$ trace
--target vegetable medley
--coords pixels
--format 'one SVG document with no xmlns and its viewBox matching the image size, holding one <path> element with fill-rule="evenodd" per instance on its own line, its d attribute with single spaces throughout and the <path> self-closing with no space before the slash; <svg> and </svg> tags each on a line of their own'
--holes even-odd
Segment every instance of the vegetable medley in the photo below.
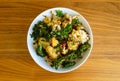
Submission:
<svg viewBox="0 0 120 81">
<path fill-rule="evenodd" d="M 63 68 L 67 68 L 72 66 L 76 64 L 77 59 L 81 59 L 83 55 L 83 51 L 84 52 L 90 48 L 90 44 L 88 42 L 90 38 L 88 33 L 87 32 L 85 28 L 79 20 L 78 18 L 80 17 L 76 16 L 72 16 L 67 13 L 64 13 L 60 10 L 54 10 L 56 11 L 51 11 L 51 17 L 45 15 L 43 21 L 39 21 L 33 28 L 33 32 L 32 32 L 31 36 L 34 40 L 33 45 L 36 51 L 36 54 L 42 57 L 48 62 L 50 66 L 56 68 L 54 69 Z"/>
</svg>

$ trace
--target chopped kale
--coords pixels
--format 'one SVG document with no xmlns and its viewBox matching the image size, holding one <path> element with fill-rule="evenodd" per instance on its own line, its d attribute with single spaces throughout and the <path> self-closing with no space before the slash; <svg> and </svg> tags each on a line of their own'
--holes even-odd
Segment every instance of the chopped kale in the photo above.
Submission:
<svg viewBox="0 0 120 81">
<path fill-rule="evenodd" d="M 64 67 L 62 68 L 67 68 L 75 65 L 77 63 L 74 61 L 64 61 L 62 65 Z"/>
<path fill-rule="evenodd" d="M 74 18 L 72 21 L 72 25 L 75 26 L 82 25 L 82 22 L 81 24 L 78 18 Z"/>
<path fill-rule="evenodd" d="M 54 36 L 54 35 L 64 38 L 66 38 L 68 35 L 72 30 L 72 25 L 70 24 L 68 24 L 65 28 L 59 31 L 55 31 L 51 34 Z"/>
<path fill-rule="evenodd" d="M 52 31 L 50 29 L 47 25 L 47 24 L 41 21 L 39 22 L 37 23 L 39 24 L 35 24 L 34 28 L 33 26 L 33 31 L 31 35 L 31 37 L 35 40 L 37 40 L 41 37 L 46 37 L 48 41 L 51 37 L 50 32 Z"/>
<path fill-rule="evenodd" d="M 46 54 L 43 49 L 42 46 L 43 45 L 39 45 L 36 51 L 39 56 L 44 57 L 46 56 Z"/>
<path fill-rule="evenodd" d="M 61 17 L 65 16 L 64 15 L 62 11 L 60 10 L 55 10 L 56 12 L 56 16 Z"/>
</svg>

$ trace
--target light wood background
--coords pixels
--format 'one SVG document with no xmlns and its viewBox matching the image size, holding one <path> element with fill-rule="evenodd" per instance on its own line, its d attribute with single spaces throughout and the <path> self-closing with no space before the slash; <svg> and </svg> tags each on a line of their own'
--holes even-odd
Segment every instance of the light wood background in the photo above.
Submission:
<svg viewBox="0 0 120 81">
<path fill-rule="evenodd" d="M 48 0 L 47 1 L 41 0 L 26 0 L 22 1 L 18 0 L 0 0 L 0 81 L 120 81 L 120 0 L 85 0 L 85 2 L 80 2 L 83 0 L 72 1 L 74 0 L 63 0 L 65 1 L 59 0 L 52 1 Z M 32 21 L 38 14 L 47 9 L 53 7 L 66 7 L 71 8 L 81 13 L 88 21 L 93 31 L 94 39 L 94 44 L 92 52 L 89 58 L 82 67 L 79 68 L 69 73 L 61 74 L 52 73 L 45 70 L 41 68 L 34 62 L 29 53 L 27 47 L 26 41 L 27 33 L 29 26 Z"/>
</svg>

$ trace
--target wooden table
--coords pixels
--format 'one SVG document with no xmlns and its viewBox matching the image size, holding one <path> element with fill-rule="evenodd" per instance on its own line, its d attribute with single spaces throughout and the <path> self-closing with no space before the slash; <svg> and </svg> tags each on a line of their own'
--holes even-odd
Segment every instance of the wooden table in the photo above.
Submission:
<svg viewBox="0 0 120 81">
<path fill-rule="evenodd" d="M 18 0 L 0 0 L 0 81 L 120 81 L 120 4 L 119 0 L 97 0 L 99 1 L 92 0 L 85 3 L 78 0 L 76 1 L 67 0 L 63 1 L 62 0 L 58 1 L 57 0 L 53 1 L 36 0 L 26 0 L 22 1 Z M 32 21 L 38 14 L 47 9 L 53 7 L 66 7 L 71 8 L 81 13 L 88 21 L 93 31 L 94 39 L 94 46 L 91 54 L 89 58 L 82 67 L 79 68 L 69 73 L 61 74 L 52 73 L 45 70 L 41 68 L 34 62 L 29 53 L 27 47 L 26 41 L 27 33 L 29 26 Z M 108 2 L 105 1 L 110 1 Z"/>
</svg>

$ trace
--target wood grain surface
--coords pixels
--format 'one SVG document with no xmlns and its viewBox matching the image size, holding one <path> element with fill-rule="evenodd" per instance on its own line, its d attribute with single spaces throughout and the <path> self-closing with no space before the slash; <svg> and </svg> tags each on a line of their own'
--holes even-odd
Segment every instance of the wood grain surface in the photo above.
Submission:
<svg viewBox="0 0 120 81">
<path fill-rule="evenodd" d="M 73 1 L 71 0 L 51 0 L 53 1 L 47 0 L 48 1 L 40 0 L 0 0 L 0 81 L 120 81 L 120 0 L 85 0 L 85 2 L 82 2 L 82 0 Z M 26 42 L 27 32 L 30 24 L 37 15 L 43 11 L 49 8 L 53 8 L 54 7 L 67 7 L 75 10 L 82 14 L 88 21 L 93 31 L 94 39 L 94 44 L 92 52 L 89 58 L 82 67 L 79 68 L 69 73 L 61 74 L 52 73 L 45 70 L 39 67 L 33 60 L 30 55 L 28 51 Z"/>
</svg>

